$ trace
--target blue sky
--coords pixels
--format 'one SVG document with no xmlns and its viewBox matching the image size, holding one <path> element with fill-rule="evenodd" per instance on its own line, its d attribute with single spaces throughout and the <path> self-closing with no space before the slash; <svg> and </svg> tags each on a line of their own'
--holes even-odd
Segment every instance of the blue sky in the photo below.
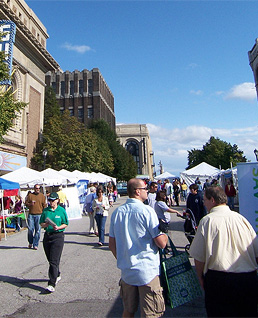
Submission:
<svg viewBox="0 0 258 318">
<path fill-rule="evenodd" d="M 255 161 L 253 150 L 258 147 L 258 106 L 252 70 L 249 65 L 248 52 L 253 46 L 258 35 L 258 1 L 96 1 L 54 1 L 26 0 L 27 3 L 46 27 L 49 35 L 47 46 L 49 52 L 65 71 L 99 68 L 115 98 L 115 111 L 117 123 L 135 123 L 148 124 L 156 165 L 161 161 L 165 170 L 177 175 L 187 167 L 187 151 L 196 148 L 201 149 L 212 135 L 232 144 L 237 144 L 249 160 Z"/>
</svg>

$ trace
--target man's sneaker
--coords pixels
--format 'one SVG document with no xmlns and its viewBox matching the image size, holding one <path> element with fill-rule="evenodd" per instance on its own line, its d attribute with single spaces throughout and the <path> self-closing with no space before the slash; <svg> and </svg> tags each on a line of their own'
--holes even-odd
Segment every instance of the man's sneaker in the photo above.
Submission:
<svg viewBox="0 0 258 318">
<path fill-rule="evenodd" d="M 56 280 L 56 284 L 61 280 L 61 276 L 58 276 Z"/>
<path fill-rule="evenodd" d="M 48 285 L 46 289 L 47 292 L 51 293 L 55 291 L 55 290 L 54 286 L 50 285 Z"/>
<path fill-rule="evenodd" d="M 38 250 L 38 247 L 36 246 L 33 247 L 34 250 Z"/>
</svg>

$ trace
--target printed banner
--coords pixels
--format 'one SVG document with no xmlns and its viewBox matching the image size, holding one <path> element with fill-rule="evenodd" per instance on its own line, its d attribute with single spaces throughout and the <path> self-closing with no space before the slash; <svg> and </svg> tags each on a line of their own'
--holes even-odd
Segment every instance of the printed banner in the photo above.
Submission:
<svg viewBox="0 0 258 318">
<path fill-rule="evenodd" d="M 13 171 L 23 167 L 26 167 L 27 165 L 27 158 L 25 157 L 9 153 L 0 151 L 0 170 Z"/>
<path fill-rule="evenodd" d="M 256 233 L 258 233 L 258 162 L 253 163 L 241 163 L 237 164 L 238 185 L 239 193 L 239 210 L 242 215 L 247 218 L 250 223 L 253 227 Z"/>
</svg>

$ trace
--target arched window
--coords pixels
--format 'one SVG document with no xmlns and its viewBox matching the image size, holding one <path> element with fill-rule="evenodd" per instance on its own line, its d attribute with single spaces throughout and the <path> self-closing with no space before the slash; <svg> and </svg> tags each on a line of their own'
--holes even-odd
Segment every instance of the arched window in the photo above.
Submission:
<svg viewBox="0 0 258 318">
<path fill-rule="evenodd" d="M 139 149 L 139 145 L 137 141 L 131 140 L 127 142 L 125 146 L 126 150 L 133 156 L 134 160 L 137 164 L 137 173 L 140 174 L 141 174 L 140 163 Z"/>
</svg>

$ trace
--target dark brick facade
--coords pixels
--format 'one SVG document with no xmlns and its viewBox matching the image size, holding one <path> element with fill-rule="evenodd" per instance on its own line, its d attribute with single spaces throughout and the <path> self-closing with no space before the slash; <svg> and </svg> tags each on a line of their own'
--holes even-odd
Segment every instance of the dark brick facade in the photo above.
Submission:
<svg viewBox="0 0 258 318">
<path fill-rule="evenodd" d="M 49 72 L 46 75 L 46 85 L 52 87 L 55 91 L 57 100 L 60 106 L 60 111 L 69 110 L 72 117 L 73 115 L 81 122 L 87 126 L 92 120 L 103 119 L 109 124 L 111 128 L 115 130 L 114 97 L 98 68 L 94 68 L 93 70 L 89 71 L 85 69 L 81 73 L 77 70 L 70 72 L 69 71 L 63 72 L 58 71 L 53 73 Z"/>
</svg>

